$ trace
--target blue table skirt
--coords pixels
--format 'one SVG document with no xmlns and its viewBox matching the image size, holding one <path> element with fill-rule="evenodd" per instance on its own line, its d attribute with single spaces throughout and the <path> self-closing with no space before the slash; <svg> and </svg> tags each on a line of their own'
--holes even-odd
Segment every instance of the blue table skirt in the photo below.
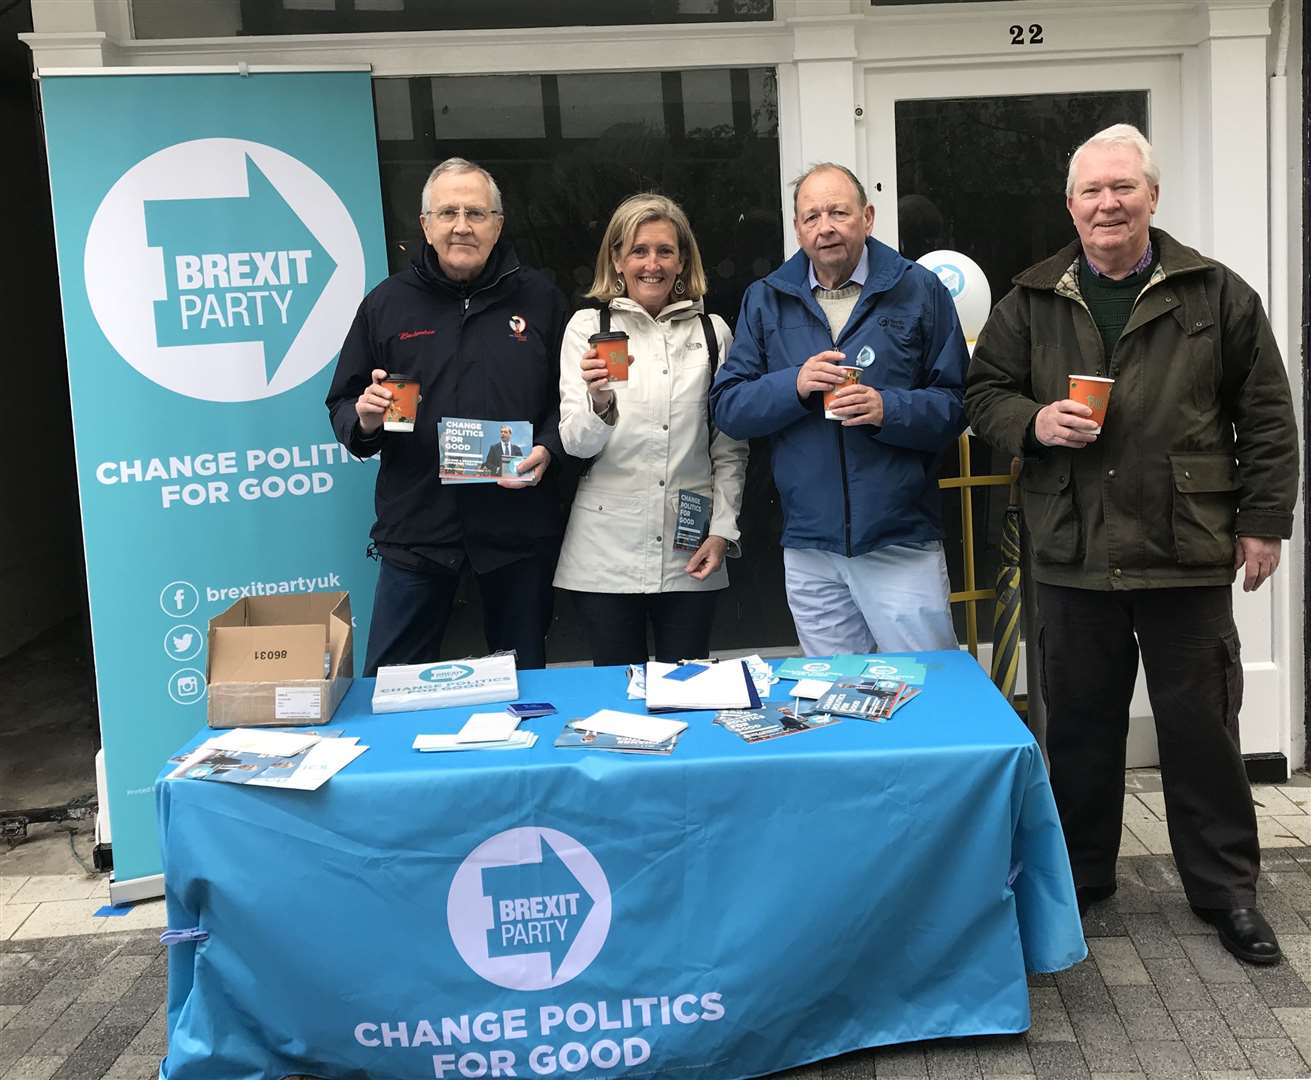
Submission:
<svg viewBox="0 0 1311 1080">
<path fill-rule="evenodd" d="M 532 751 L 420 754 L 410 749 L 415 733 L 454 732 L 476 708 L 371 716 L 371 680 L 357 680 L 332 722 L 371 748 L 315 793 L 160 778 L 157 793 L 170 928 L 205 930 L 207 940 L 171 947 L 168 1050 L 160 1080 L 253 1080 L 302 1073 L 314 1077 L 625 1076 L 750 1077 L 864 1047 L 938 1037 L 1023 1032 L 1030 1022 L 1026 971 L 1061 970 L 1086 956 L 1063 839 L 1041 755 L 1029 734 L 967 653 L 929 653 L 925 692 L 884 725 L 857 720 L 753 746 L 711 724 L 713 713 L 680 714 L 690 725 L 672 756 L 645 757 L 552 748 L 563 720 L 607 706 L 642 711 L 625 698 L 625 673 L 616 667 L 521 672 L 520 699 L 553 701 L 560 714 L 523 722 L 541 737 Z"/>
</svg>

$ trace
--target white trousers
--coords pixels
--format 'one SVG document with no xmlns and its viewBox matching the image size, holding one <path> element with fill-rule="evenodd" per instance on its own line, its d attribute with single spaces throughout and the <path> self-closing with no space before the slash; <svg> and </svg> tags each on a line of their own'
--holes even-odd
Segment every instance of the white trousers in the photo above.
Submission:
<svg viewBox="0 0 1311 1080">
<path fill-rule="evenodd" d="M 914 652 L 958 648 L 949 603 L 950 586 L 942 543 L 938 541 L 890 546 L 853 558 L 817 549 L 784 549 L 785 582 L 789 604 L 804 655 L 813 656 L 876 652 Z"/>
</svg>

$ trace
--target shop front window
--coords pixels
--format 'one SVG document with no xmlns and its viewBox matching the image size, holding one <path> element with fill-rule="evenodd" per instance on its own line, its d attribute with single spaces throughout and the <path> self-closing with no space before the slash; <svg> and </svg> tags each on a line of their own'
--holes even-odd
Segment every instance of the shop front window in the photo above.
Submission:
<svg viewBox="0 0 1311 1080">
<path fill-rule="evenodd" d="M 418 216 L 422 185 L 434 164 L 452 155 L 470 159 L 494 174 L 506 205 L 504 231 L 522 261 L 548 272 L 576 307 L 591 284 L 597 249 L 614 207 L 632 193 L 655 190 L 676 199 L 686 210 L 700 246 L 710 286 L 705 307 L 734 324 L 746 286 L 778 266 L 784 249 L 775 71 L 770 68 L 651 72 L 374 79 L 385 224 L 392 271 L 408 266 L 421 244 Z M 769 471 L 767 446 L 754 445 L 741 524 L 744 555 L 730 564 L 731 588 L 720 601 L 712 644 L 718 649 L 759 647 L 794 640 L 783 591 L 779 537 L 781 521 Z M 551 641 L 551 660 L 583 659 L 587 653 L 567 603 L 561 603 Z M 471 598 L 450 632 L 473 649 L 481 632 Z"/>
<path fill-rule="evenodd" d="M 217 36 L 283 35 L 551 27 L 770 21 L 774 18 L 773 0 L 569 0 L 560 3 L 541 0 L 184 0 L 132 0 L 134 32 L 138 39 L 189 38 Z"/>
</svg>

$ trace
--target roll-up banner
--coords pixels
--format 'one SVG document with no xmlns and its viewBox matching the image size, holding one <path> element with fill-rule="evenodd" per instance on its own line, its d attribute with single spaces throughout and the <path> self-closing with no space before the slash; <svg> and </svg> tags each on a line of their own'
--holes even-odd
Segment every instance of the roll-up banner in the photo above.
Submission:
<svg viewBox="0 0 1311 1080">
<path fill-rule="evenodd" d="M 152 783 L 168 756 L 206 721 L 206 622 L 241 597 L 349 589 L 359 642 L 367 639 L 375 571 L 364 557 L 377 464 L 352 458 L 333 436 L 323 404 L 338 351 L 362 295 L 387 273 L 370 79 L 367 70 L 289 71 L 240 69 L 229 72 L 40 71 L 51 182 L 114 864 L 111 899 L 122 901 L 163 893 Z"/>
</svg>

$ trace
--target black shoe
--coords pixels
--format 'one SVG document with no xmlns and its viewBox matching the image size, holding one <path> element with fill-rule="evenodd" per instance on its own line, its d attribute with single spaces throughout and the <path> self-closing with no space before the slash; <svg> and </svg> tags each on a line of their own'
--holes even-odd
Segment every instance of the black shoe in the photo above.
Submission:
<svg viewBox="0 0 1311 1080">
<path fill-rule="evenodd" d="M 1091 905 L 1107 899 L 1114 895 L 1117 889 L 1117 885 L 1115 882 L 1105 885 L 1076 886 L 1076 895 L 1080 917 L 1084 916 Z"/>
<path fill-rule="evenodd" d="M 1215 927 L 1222 945 L 1232 954 L 1245 962 L 1262 965 L 1278 963 L 1283 956 L 1274 931 L 1256 908 L 1220 909 L 1195 907 L 1191 908 L 1197 916 Z"/>
</svg>

